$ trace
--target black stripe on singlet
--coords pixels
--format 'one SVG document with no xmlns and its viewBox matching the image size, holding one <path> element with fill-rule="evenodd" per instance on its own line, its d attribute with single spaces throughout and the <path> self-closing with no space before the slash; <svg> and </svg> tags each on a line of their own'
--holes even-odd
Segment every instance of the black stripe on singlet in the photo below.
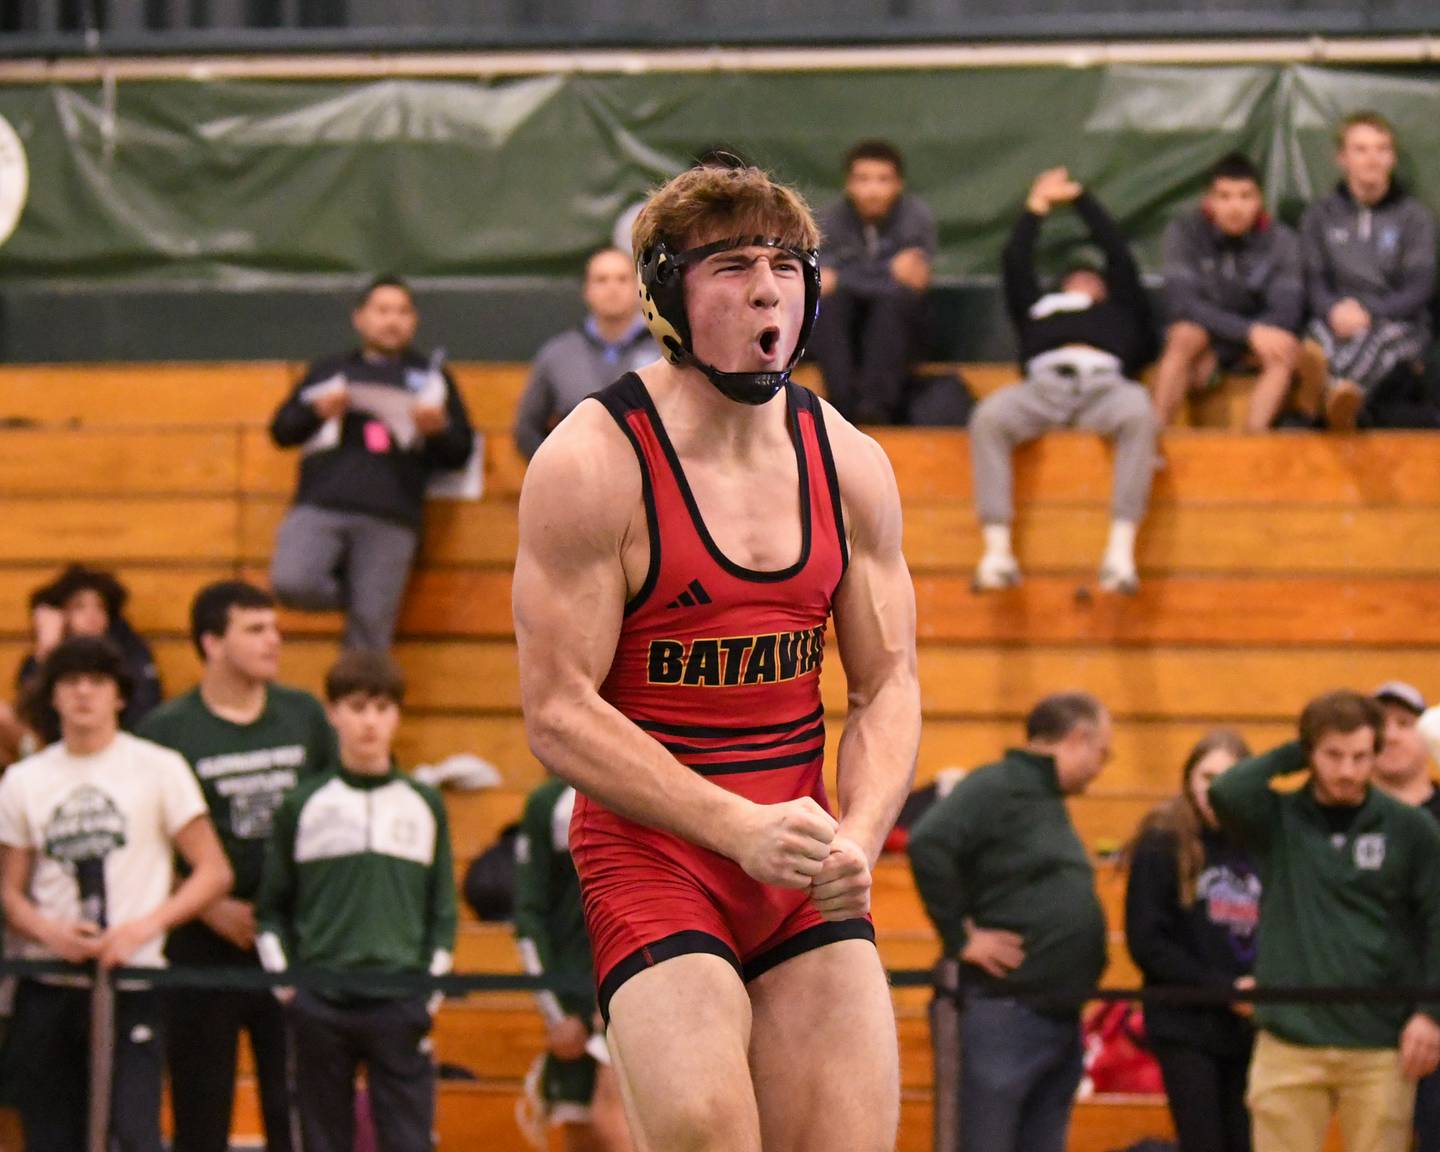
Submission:
<svg viewBox="0 0 1440 1152">
<path fill-rule="evenodd" d="M 848 545 L 838 476 L 824 418 L 823 406 L 813 392 L 792 383 L 791 387 L 803 393 L 802 405 L 812 413 L 817 441 L 823 463 L 827 485 L 832 505 L 842 563 L 842 578 L 848 567 L 849 558 Z"/>
<path fill-rule="evenodd" d="M 646 577 L 640 589 L 626 602 L 623 612 L 627 617 L 642 606 L 654 591 L 660 570 L 661 540 L 652 481 L 643 449 L 627 418 L 629 411 L 647 411 L 646 393 L 643 383 L 635 373 L 627 373 L 594 396 L 610 414 L 625 435 L 635 453 L 641 476 L 649 545 L 649 559 Z"/>
<path fill-rule="evenodd" d="M 814 724 L 824 716 L 823 705 L 808 714 L 793 720 L 758 726 L 713 726 L 674 724 L 645 720 L 635 720 L 636 725 L 646 732 L 688 738 L 739 738 L 780 734 L 802 726 Z"/>
<path fill-rule="evenodd" d="M 780 757 L 773 757 L 744 761 L 738 761 L 715 764 L 686 764 L 690 769 L 698 774 L 706 777 L 768 771 L 804 766 L 823 756 L 825 747 L 822 744 L 811 750 Z"/>
<path fill-rule="evenodd" d="M 757 743 L 734 743 L 719 745 L 700 745 L 676 743 L 671 740 L 659 741 L 667 750 L 677 755 L 712 754 L 728 752 L 746 752 L 780 748 L 823 737 L 826 731 L 822 722 L 793 735 L 761 740 Z"/>
</svg>

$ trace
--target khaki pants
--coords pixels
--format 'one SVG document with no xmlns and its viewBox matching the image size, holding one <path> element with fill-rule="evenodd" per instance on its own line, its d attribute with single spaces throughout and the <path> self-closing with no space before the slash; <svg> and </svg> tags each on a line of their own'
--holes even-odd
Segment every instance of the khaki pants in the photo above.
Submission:
<svg viewBox="0 0 1440 1152">
<path fill-rule="evenodd" d="M 1401 1074 L 1397 1049 L 1347 1049 L 1292 1045 L 1262 1031 L 1258 1037 L 1251 1066 L 1247 1101 L 1252 1114 L 1254 1152 L 1321 1152 L 1331 1112 L 1338 1115 L 1345 1152 L 1407 1152 L 1410 1142 L 1416 1084 Z"/>
</svg>

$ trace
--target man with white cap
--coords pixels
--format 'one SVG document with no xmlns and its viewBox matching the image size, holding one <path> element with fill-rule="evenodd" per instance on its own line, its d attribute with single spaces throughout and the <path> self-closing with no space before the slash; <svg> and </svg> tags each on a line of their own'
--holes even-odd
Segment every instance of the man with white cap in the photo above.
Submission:
<svg viewBox="0 0 1440 1152">
<path fill-rule="evenodd" d="M 1430 775 L 1428 752 L 1419 728 L 1419 721 L 1427 706 L 1424 696 L 1415 686 L 1393 679 L 1376 688 L 1371 695 L 1384 709 L 1385 723 L 1383 746 L 1376 760 L 1375 781 L 1378 786 L 1398 799 L 1410 804 L 1424 807 L 1440 821 L 1440 793 Z"/>
<path fill-rule="evenodd" d="M 1429 754 L 1420 727 L 1420 719 L 1427 707 L 1423 694 L 1411 684 L 1394 679 L 1376 688 L 1372 695 L 1384 710 L 1385 720 L 1383 745 L 1375 763 L 1375 784 L 1401 801 L 1423 808 L 1440 821 L 1440 795 L 1430 774 Z M 1440 1073 L 1433 1073 L 1418 1081 L 1414 1119 L 1417 1152 L 1440 1152 Z"/>
</svg>

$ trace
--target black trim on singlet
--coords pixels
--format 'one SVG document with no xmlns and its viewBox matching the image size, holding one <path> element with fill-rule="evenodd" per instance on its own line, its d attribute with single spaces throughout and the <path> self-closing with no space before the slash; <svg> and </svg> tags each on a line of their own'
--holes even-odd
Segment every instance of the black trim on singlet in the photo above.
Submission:
<svg viewBox="0 0 1440 1152">
<path fill-rule="evenodd" d="M 745 963 L 741 969 L 742 979 L 747 983 L 794 957 L 838 941 L 852 939 L 863 939 L 874 943 L 876 938 L 873 924 L 862 917 L 823 923 L 804 930 Z"/>
<path fill-rule="evenodd" d="M 824 756 L 824 744 L 809 751 L 747 761 L 740 761 L 712 764 L 690 764 L 684 765 L 697 774 L 706 777 L 773 771 L 804 766 Z"/>
<path fill-rule="evenodd" d="M 799 559 L 786 569 L 765 571 L 746 568 L 733 562 L 718 546 L 706 526 L 673 444 L 648 392 L 642 385 L 640 390 L 656 436 L 684 500 L 697 533 L 706 549 L 721 568 L 736 578 L 752 582 L 773 583 L 791 579 L 803 571 L 810 559 L 812 535 L 810 507 L 809 472 L 802 434 L 794 407 L 794 393 L 787 390 L 786 400 L 791 439 L 796 454 L 798 473 L 802 538 Z"/>
<path fill-rule="evenodd" d="M 661 540 L 653 486 L 648 465 L 642 446 L 626 418 L 628 412 L 646 408 L 643 401 L 646 391 L 639 377 L 633 373 L 627 373 L 594 396 L 607 410 L 625 435 L 635 453 L 640 470 L 649 544 L 649 557 L 646 577 L 642 585 L 624 606 L 624 616 L 628 617 L 645 603 L 653 592 L 660 572 Z"/>
<path fill-rule="evenodd" d="M 685 738 L 737 738 L 780 734 L 795 728 L 812 724 L 824 717 L 823 704 L 810 713 L 794 720 L 764 725 L 730 727 L 676 724 L 645 720 L 634 720 L 635 724 L 646 732 Z"/>
<path fill-rule="evenodd" d="M 674 737 L 659 741 L 666 750 L 678 755 L 707 754 L 737 752 L 762 751 L 823 737 L 825 733 L 825 727 L 822 721 L 791 736 L 782 736 L 764 739 L 757 743 L 745 743 L 705 746 L 699 746 L 674 742 Z"/>
<path fill-rule="evenodd" d="M 603 1019 L 608 1027 L 610 1021 L 609 1010 L 611 1000 L 622 984 L 641 972 L 667 960 L 688 954 L 712 954 L 726 960 L 743 979 L 742 967 L 739 958 L 727 943 L 714 935 L 698 930 L 684 930 L 659 939 L 636 950 L 619 961 L 609 972 L 598 988 L 598 1005 Z"/>
<path fill-rule="evenodd" d="M 821 454 L 832 505 L 842 563 L 842 579 L 848 569 L 849 551 L 838 475 L 823 413 L 823 405 L 815 395 L 807 389 L 792 383 L 791 386 L 804 393 L 806 407 L 812 414 L 816 431 L 817 443 Z"/>
</svg>

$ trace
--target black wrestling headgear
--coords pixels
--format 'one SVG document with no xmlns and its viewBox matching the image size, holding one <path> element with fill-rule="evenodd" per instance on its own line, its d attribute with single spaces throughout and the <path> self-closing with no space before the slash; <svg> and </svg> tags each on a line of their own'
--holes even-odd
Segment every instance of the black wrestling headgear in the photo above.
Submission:
<svg viewBox="0 0 1440 1152">
<path fill-rule="evenodd" d="M 817 251 L 788 247 L 775 238 L 727 239 L 675 253 L 663 239 L 643 250 L 637 261 L 640 296 L 647 326 L 671 363 L 696 367 L 727 397 L 743 404 L 758 405 L 767 402 L 786 384 L 811 335 L 818 313 L 820 297 L 820 274 Z M 684 295 L 683 268 L 720 252 L 751 246 L 772 247 L 788 253 L 800 261 L 805 281 L 804 317 L 792 356 L 786 366 L 778 372 L 723 372 L 697 359 L 693 353 Z"/>
</svg>

